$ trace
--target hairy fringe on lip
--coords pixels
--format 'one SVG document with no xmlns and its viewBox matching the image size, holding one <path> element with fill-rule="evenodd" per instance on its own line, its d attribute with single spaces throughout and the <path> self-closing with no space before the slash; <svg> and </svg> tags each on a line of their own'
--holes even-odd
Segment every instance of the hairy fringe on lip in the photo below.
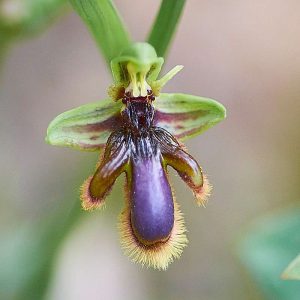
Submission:
<svg viewBox="0 0 300 300">
<path fill-rule="evenodd" d="M 127 197 L 126 205 L 124 211 L 120 214 L 119 221 L 120 242 L 125 254 L 135 262 L 147 267 L 147 268 L 151 267 L 160 270 L 166 270 L 169 264 L 175 259 L 179 258 L 185 247 L 187 246 L 188 240 L 186 236 L 186 231 L 183 216 L 174 197 L 174 226 L 168 240 L 164 242 L 159 242 L 153 245 L 145 245 L 140 242 L 134 234 L 131 224 L 130 211 L 130 199 Z"/>
<path fill-rule="evenodd" d="M 206 175 L 204 175 L 203 178 L 203 185 L 200 189 L 196 190 L 193 191 L 197 202 L 198 206 L 203 206 L 204 208 L 206 204 L 210 195 L 211 195 L 212 187 L 212 185 L 210 184 Z"/>
<path fill-rule="evenodd" d="M 96 199 L 92 198 L 89 192 L 89 188 L 91 180 L 92 180 L 93 176 L 89 176 L 84 182 L 81 187 L 80 189 L 80 193 L 81 205 L 83 210 L 89 210 L 89 211 L 103 208 L 105 205 L 105 198 L 109 192 L 106 193 L 105 197 L 104 197 L 101 199 Z"/>
</svg>

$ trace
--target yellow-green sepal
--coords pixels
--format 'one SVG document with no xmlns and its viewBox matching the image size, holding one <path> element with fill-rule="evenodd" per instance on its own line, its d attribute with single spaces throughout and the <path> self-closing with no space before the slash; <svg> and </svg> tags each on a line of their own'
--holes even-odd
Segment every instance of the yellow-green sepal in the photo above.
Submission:
<svg viewBox="0 0 300 300">
<path fill-rule="evenodd" d="M 175 94 L 161 93 L 154 103 L 156 109 L 154 125 L 163 128 L 179 139 L 184 140 L 199 134 L 223 120 L 226 116 L 226 110 L 224 106 L 218 102 L 212 99 L 190 95 L 177 93 Z"/>
<path fill-rule="evenodd" d="M 83 105 L 65 112 L 57 116 L 49 125 L 47 131 L 46 142 L 52 145 L 72 147 L 80 150 L 89 151 L 97 151 L 104 147 L 109 135 L 121 125 L 121 117 L 120 113 L 122 108 L 122 102 L 114 102 L 110 99 L 106 99 L 98 102 Z"/>
<path fill-rule="evenodd" d="M 154 48 L 150 44 L 146 43 L 132 43 L 130 46 L 123 50 L 119 56 L 115 58 L 111 61 L 111 68 L 114 79 L 116 84 L 122 84 L 127 85 L 132 79 L 133 75 L 137 77 L 142 76 L 149 82 L 154 81 L 157 77 L 161 69 L 164 60 L 162 57 L 158 57 Z M 128 67 L 132 70 L 130 70 L 132 74 L 129 74 Z M 138 81 L 141 78 L 137 78 Z"/>
</svg>

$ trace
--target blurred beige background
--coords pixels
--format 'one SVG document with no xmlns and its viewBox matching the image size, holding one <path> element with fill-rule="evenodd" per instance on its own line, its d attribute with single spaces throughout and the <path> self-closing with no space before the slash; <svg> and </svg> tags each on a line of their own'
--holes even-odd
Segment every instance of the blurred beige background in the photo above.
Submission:
<svg viewBox="0 0 300 300">
<path fill-rule="evenodd" d="M 212 196 L 206 209 L 196 207 L 191 193 L 177 177 L 173 176 L 173 183 L 187 224 L 190 243 L 180 260 L 174 262 L 166 272 L 148 270 L 132 263 L 123 255 L 119 245 L 117 229 L 117 217 L 123 202 L 121 178 L 107 202 L 107 208 L 104 212 L 87 213 L 60 248 L 48 297 L 52 300 L 76 299 L 199 299 L 208 300 L 261 299 L 253 284 L 235 258 L 234 243 L 243 228 L 252 220 L 264 213 L 299 200 L 300 58 L 300 2 L 296 0 L 195 1 L 189 0 L 164 69 L 166 71 L 178 63 L 186 67 L 168 85 L 164 91 L 183 92 L 217 99 L 228 108 L 227 120 L 187 143 L 191 153 L 202 165 L 214 187 Z M 16 44 L 2 70 L 0 100 L 0 133 L 1 137 L 0 160 L 1 169 L 0 178 L 1 199 L 0 225 L 3 231 L 19 224 L 37 221 L 42 223 L 45 215 L 64 201 L 64 195 L 79 188 L 82 181 L 93 171 L 97 155 L 45 145 L 44 138 L 48 123 L 59 113 L 82 104 L 104 98 L 111 79 L 93 41 L 77 15 L 70 11 L 39 37 Z M 118 1 L 116 3 L 135 40 L 143 40 L 160 1 Z"/>
</svg>

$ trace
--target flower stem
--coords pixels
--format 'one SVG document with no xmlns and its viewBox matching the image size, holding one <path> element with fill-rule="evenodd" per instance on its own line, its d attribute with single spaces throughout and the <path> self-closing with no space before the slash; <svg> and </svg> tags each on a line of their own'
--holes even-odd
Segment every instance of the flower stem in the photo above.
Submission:
<svg viewBox="0 0 300 300">
<path fill-rule="evenodd" d="M 157 15 L 151 31 L 148 38 L 148 42 L 156 49 L 157 55 L 163 57 L 165 56 L 171 42 L 182 13 L 185 4 L 185 0 L 162 0 L 161 4 L 160 9 Z"/>
<path fill-rule="evenodd" d="M 129 45 L 130 41 L 128 34 L 118 13 L 111 0 L 70 0 L 71 4 L 86 24 L 93 35 L 108 65 L 113 58 L 119 55 L 120 51 L 125 47 Z"/>
</svg>

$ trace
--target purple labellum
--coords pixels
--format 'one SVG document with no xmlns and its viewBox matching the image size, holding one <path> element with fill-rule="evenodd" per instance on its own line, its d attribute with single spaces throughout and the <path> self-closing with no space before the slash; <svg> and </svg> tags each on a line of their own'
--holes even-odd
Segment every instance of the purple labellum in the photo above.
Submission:
<svg viewBox="0 0 300 300">
<path fill-rule="evenodd" d="M 88 179 L 83 187 L 82 197 L 84 209 L 91 209 L 100 207 L 118 176 L 124 171 L 128 177 L 126 186 L 127 196 L 126 206 L 121 218 L 122 243 L 130 256 L 144 264 L 151 265 L 157 268 L 166 268 L 169 262 L 178 257 L 187 243 L 183 219 L 176 203 L 173 198 L 171 187 L 168 180 L 167 166 L 173 167 L 187 184 L 192 188 L 200 204 L 208 188 L 204 188 L 204 178 L 200 166 L 184 149 L 174 136 L 164 129 L 154 125 L 155 109 L 152 103 L 154 99 L 153 93 L 149 90 L 147 96 L 132 97 L 129 93 L 125 93 L 122 102 L 126 105 L 120 116 L 120 127 L 113 132 L 108 139 L 103 157 L 94 175 Z"/>
<path fill-rule="evenodd" d="M 152 158 L 137 159 L 132 161 L 132 175 L 130 186 L 131 210 L 131 220 L 134 232 L 141 241 L 148 245 L 153 244 L 160 241 L 164 241 L 168 239 L 172 230 L 174 223 L 174 207 L 171 188 L 167 179 L 166 172 L 162 166 L 159 155 Z"/>
</svg>

